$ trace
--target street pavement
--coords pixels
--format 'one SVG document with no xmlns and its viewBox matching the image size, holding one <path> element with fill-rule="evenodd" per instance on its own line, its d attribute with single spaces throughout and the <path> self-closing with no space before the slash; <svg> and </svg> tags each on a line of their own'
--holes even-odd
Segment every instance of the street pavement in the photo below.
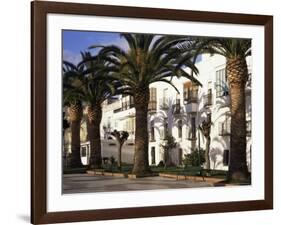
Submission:
<svg viewBox="0 0 281 225">
<path fill-rule="evenodd" d="M 212 185 L 206 182 L 187 180 L 177 180 L 169 178 L 165 178 L 157 176 L 155 177 L 149 177 L 134 179 L 123 178 L 107 176 L 97 176 L 86 174 L 64 174 L 63 177 L 63 194 L 80 193 L 104 192 L 123 191 L 147 190 L 164 189 L 186 188 L 205 187 L 211 187 Z"/>
</svg>

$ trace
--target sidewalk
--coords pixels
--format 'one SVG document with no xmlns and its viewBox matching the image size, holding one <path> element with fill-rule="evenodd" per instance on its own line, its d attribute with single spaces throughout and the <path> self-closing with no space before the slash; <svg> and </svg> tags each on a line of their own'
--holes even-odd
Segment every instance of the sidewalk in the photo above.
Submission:
<svg viewBox="0 0 281 225">
<path fill-rule="evenodd" d="M 67 174 L 63 176 L 63 194 L 78 193 L 102 192 L 123 191 L 146 190 L 165 189 L 184 188 L 207 187 L 212 187 L 212 185 L 206 182 L 201 181 L 183 180 L 176 180 L 168 178 L 160 177 L 149 177 L 136 179 L 132 179 L 115 177 L 95 176 L 87 174 Z"/>
</svg>

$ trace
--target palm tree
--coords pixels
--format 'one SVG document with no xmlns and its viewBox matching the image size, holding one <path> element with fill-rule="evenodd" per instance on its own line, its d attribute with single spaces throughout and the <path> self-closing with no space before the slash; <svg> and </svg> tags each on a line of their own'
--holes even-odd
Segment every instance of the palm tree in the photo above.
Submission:
<svg viewBox="0 0 281 225">
<path fill-rule="evenodd" d="M 231 125 L 230 148 L 231 149 L 230 156 L 230 161 L 228 177 L 231 180 L 245 181 L 249 176 L 246 159 L 246 130 L 245 107 L 245 85 L 248 79 L 248 70 L 246 61 L 246 57 L 251 56 L 251 40 L 247 39 L 237 39 L 215 38 L 204 38 L 199 40 L 193 45 L 197 48 L 196 55 L 205 53 L 218 54 L 224 56 L 226 59 L 226 69 L 227 81 L 229 86 L 231 105 L 230 104 L 231 118 Z"/>
<path fill-rule="evenodd" d="M 121 160 L 122 154 L 122 147 L 125 142 L 128 138 L 129 137 L 129 133 L 126 131 L 120 131 L 120 132 L 116 130 L 115 130 L 110 134 L 114 136 L 118 143 L 118 167 L 121 171 L 122 162 L 122 158 Z"/>
<path fill-rule="evenodd" d="M 177 60 L 181 54 L 185 55 L 189 60 L 184 61 L 184 65 L 191 68 L 192 70 L 197 71 L 191 59 L 191 55 L 188 53 L 181 53 L 177 46 L 178 43 L 185 40 L 184 38 L 177 36 L 163 36 L 148 34 L 120 34 L 127 42 L 129 46 L 129 50 L 125 51 L 116 46 L 106 46 L 99 52 L 106 57 L 112 65 L 117 67 L 119 71 L 115 76 L 122 85 L 122 93 L 133 96 L 135 105 L 136 115 L 135 149 L 134 156 L 134 165 L 132 173 L 138 175 L 142 175 L 150 172 L 148 160 L 148 141 L 147 118 L 149 98 L 149 85 L 156 82 L 163 82 L 167 83 L 173 87 L 178 91 L 171 81 L 174 76 L 184 76 L 195 82 L 198 82 L 195 78 L 182 70 L 174 71 L 177 64 Z"/>
<path fill-rule="evenodd" d="M 78 90 L 78 86 L 77 86 L 82 75 L 81 66 L 80 68 L 69 62 L 63 61 L 63 99 L 64 105 L 68 107 L 67 109 L 71 132 L 71 152 L 70 167 L 75 168 L 82 167 L 80 152 L 80 125 L 82 117 L 82 101 L 81 103 L 82 97 Z"/>
<path fill-rule="evenodd" d="M 103 60 L 100 60 L 99 56 L 92 56 L 90 52 L 81 53 L 82 57 L 82 61 L 78 65 L 84 65 L 86 69 L 84 82 L 83 87 L 84 100 L 87 105 L 87 124 L 88 136 L 90 143 L 90 154 L 89 167 L 93 169 L 100 168 L 102 163 L 101 147 L 100 134 L 100 125 L 102 117 L 102 104 L 106 99 L 115 94 L 117 86 L 117 82 L 111 77 L 107 67 L 107 62 Z"/>
</svg>

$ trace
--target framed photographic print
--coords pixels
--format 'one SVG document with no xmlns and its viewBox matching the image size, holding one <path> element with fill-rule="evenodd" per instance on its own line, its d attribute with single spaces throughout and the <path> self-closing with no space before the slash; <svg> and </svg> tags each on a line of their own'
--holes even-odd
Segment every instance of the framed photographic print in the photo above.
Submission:
<svg viewBox="0 0 281 225">
<path fill-rule="evenodd" d="M 273 209 L 273 16 L 130 7 L 36 1 L 31 3 L 32 11 L 32 51 L 31 97 L 32 101 L 31 198 L 31 222 L 34 224 L 180 215 L 251 210 Z"/>
</svg>

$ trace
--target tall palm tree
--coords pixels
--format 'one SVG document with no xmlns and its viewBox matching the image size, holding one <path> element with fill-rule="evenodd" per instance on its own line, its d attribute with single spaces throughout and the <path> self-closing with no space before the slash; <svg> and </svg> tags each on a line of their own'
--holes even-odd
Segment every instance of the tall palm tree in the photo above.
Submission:
<svg viewBox="0 0 281 225">
<path fill-rule="evenodd" d="M 184 76 L 195 82 L 198 82 L 195 78 L 182 70 L 174 71 L 177 64 L 177 60 L 182 53 L 181 53 L 176 45 L 185 39 L 183 37 L 175 36 L 163 36 L 148 34 L 120 34 L 127 41 L 129 48 L 128 52 L 114 45 L 105 47 L 101 50 L 101 54 L 108 58 L 112 66 L 115 65 L 119 70 L 116 77 L 122 85 L 122 89 L 123 93 L 133 96 L 135 105 L 136 115 L 135 147 L 134 158 L 134 165 L 132 173 L 138 175 L 142 175 L 150 172 L 148 158 L 148 139 L 147 118 L 149 98 L 149 85 L 156 82 L 162 82 L 167 83 L 173 87 L 178 91 L 171 81 L 174 76 Z M 185 66 L 197 71 L 191 59 L 191 55 L 188 53 L 184 53 L 185 56 L 190 58 L 184 62 Z"/>
<path fill-rule="evenodd" d="M 233 180 L 246 181 L 249 175 L 246 160 L 246 132 L 245 103 L 245 85 L 248 79 L 248 70 L 246 60 L 247 57 L 251 55 L 251 40 L 247 39 L 238 39 L 216 38 L 203 38 L 195 41 L 196 50 L 197 48 L 196 55 L 206 53 L 216 54 L 224 56 L 226 59 L 226 74 L 229 87 L 231 106 L 230 104 L 231 118 L 230 155 L 229 171 L 228 176 L 229 180 Z"/>
<path fill-rule="evenodd" d="M 87 105 L 87 124 L 88 136 L 90 143 L 90 154 L 89 167 L 93 169 L 100 168 L 102 163 L 101 147 L 100 134 L 100 125 L 102 117 L 102 103 L 111 96 L 116 93 L 117 83 L 114 78 L 110 77 L 110 73 L 108 70 L 108 64 L 105 60 L 100 60 L 100 56 L 92 56 L 90 52 L 85 52 L 80 54 L 82 55 L 82 60 L 78 65 L 84 65 L 86 69 L 84 82 L 83 87 L 84 100 Z"/>
<path fill-rule="evenodd" d="M 75 168 L 82 167 L 80 152 L 80 125 L 82 117 L 82 97 L 78 89 L 79 80 L 82 75 L 82 69 L 69 62 L 64 61 L 63 64 L 63 101 L 65 106 L 67 106 L 68 117 L 70 125 L 71 133 L 71 152 L 70 167 Z"/>
</svg>

